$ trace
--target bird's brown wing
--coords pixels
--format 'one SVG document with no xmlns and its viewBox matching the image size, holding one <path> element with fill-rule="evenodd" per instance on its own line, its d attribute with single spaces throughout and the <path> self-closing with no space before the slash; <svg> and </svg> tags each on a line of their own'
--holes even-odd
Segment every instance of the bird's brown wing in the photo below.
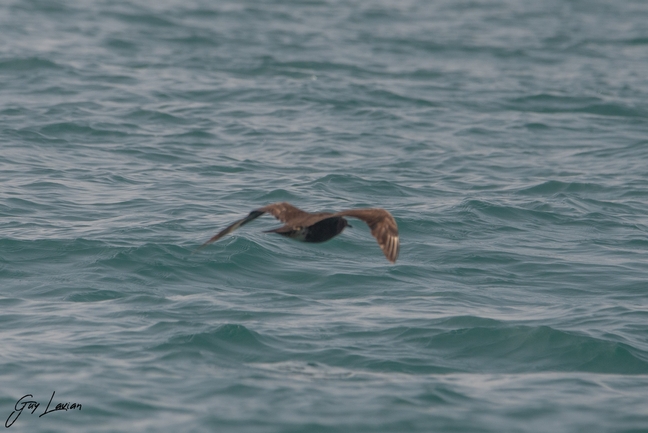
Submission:
<svg viewBox="0 0 648 433">
<path fill-rule="evenodd" d="M 371 228 L 371 233 L 376 239 L 379 245 L 386 257 L 390 262 L 395 263 L 399 253 L 400 246 L 397 223 L 391 214 L 387 210 L 376 208 L 364 209 L 347 210 L 335 213 L 333 216 L 343 216 L 356 218 L 365 222 Z"/>
<path fill-rule="evenodd" d="M 244 218 L 236 221 L 218 233 L 203 244 L 194 251 L 195 252 L 214 242 L 267 212 L 269 213 L 279 220 L 285 223 L 288 221 L 296 221 L 303 220 L 312 215 L 295 207 L 286 202 L 280 202 L 278 203 L 274 203 L 252 211 Z"/>
<path fill-rule="evenodd" d="M 304 220 L 313 215 L 298 208 L 286 202 L 278 202 L 260 208 L 255 211 L 266 212 L 274 216 L 275 218 L 284 223 L 294 225 L 298 225 L 300 221 Z"/>
</svg>

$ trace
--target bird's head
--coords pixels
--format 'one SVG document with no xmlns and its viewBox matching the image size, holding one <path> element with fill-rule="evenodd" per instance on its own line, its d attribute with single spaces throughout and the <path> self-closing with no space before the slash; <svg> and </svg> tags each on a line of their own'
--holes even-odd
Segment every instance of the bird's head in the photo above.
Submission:
<svg viewBox="0 0 648 433">
<path fill-rule="evenodd" d="M 347 227 L 352 227 L 345 218 L 340 218 L 338 221 L 338 231 L 341 232 Z"/>
</svg>

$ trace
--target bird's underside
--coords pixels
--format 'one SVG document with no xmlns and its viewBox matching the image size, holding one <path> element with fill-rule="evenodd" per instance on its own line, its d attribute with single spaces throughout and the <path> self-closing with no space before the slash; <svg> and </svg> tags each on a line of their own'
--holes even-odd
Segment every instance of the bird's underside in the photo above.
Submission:
<svg viewBox="0 0 648 433">
<path fill-rule="evenodd" d="M 308 242 L 320 242 L 328 240 L 340 233 L 348 224 L 344 217 L 350 217 L 362 220 L 369 226 L 371 233 L 376 239 L 387 259 L 394 263 L 399 255 L 399 240 L 397 224 L 393 217 L 388 211 L 379 208 L 359 209 L 347 210 L 334 213 L 325 212 L 315 213 L 309 213 L 297 208 L 286 202 L 279 202 L 262 207 L 252 211 L 244 218 L 233 223 L 204 243 L 199 249 L 221 238 L 262 215 L 267 212 L 286 225 L 270 231 L 298 240 Z"/>
</svg>

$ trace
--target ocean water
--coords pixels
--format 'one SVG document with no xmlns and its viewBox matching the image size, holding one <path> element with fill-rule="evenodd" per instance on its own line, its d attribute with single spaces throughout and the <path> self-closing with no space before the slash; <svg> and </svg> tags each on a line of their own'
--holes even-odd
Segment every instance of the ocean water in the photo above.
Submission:
<svg viewBox="0 0 648 433">
<path fill-rule="evenodd" d="M 9 432 L 647 432 L 648 426 L 648 5 L 645 1 L 561 0 L 240 1 L 174 0 L 6 0 L 0 4 L 0 415 Z M 388 263 L 362 221 L 325 244 L 305 244 L 262 232 L 279 224 L 267 215 L 194 255 L 192 251 L 222 228 L 257 207 L 283 200 L 310 211 L 380 206 L 392 212 L 400 227 L 401 251 L 397 264 Z"/>
</svg>

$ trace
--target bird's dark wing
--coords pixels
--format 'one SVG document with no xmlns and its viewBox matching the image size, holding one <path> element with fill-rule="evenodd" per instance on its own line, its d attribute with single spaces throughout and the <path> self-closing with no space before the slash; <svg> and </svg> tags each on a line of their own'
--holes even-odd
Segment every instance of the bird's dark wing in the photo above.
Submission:
<svg viewBox="0 0 648 433">
<path fill-rule="evenodd" d="M 216 241 L 267 212 L 279 220 L 285 223 L 289 220 L 294 221 L 302 220 L 312 215 L 295 207 L 286 202 L 281 202 L 268 205 L 252 211 L 244 218 L 236 221 L 221 231 L 199 247 L 195 252 Z"/>
<path fill-rule="evenodd" d="M 242 226 L 264 214 L 265 212 L 260 210 L 256 210 L 249 213 L 245 218 L 238 220 L 227 227 L 215 235 L 195 250 L 194 253 L 203 248 L 209 244 L 214 242 L 237 229 Z"/>
<path fill-rule="evenodd" d="M 335 213 L 333 216 L 343 216 L 356 218 L 365 222 L 371 228 L 371 233 L 376 239 L 379 245 L 386 257 L 390 262 L 395 263 L 399 253 L 400 244 L 399 239 L 397 223 L 391 214 L 387 210 L 376 208 L 370 209 L 362 209 L 348 210 Z"/>
</svg>

